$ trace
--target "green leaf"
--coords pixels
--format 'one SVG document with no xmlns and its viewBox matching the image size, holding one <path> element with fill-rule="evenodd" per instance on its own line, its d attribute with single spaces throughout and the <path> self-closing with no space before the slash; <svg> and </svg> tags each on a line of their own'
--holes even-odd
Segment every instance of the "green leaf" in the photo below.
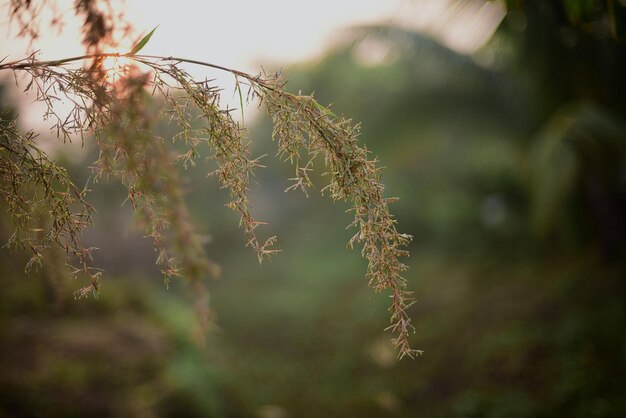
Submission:
<svg viewBox="0 0 626 418">
<path fill-rule="evenodd" d="M 236 89 L 239 95 L 240 107 L 242 122 L 242 126 L 246 125 L 245 124 L 244 119 L 244 108 L 243 97 L 240 84 L 237 75 L 235 75 L 236 85 Z"/>
<path fill-rule="evenodd" d="M 312 99 L 314 104 L 321 113 L 328 116 L 337 117 L 335 113 L 332 112 L 329 108 L 322 105 L 316 101 Z"/>
<path fill-rule="evenodd" d="M 136 44 L 135 45 L 128 54 L 130 56 L 134 55 L 142 49 L 148 42 L 159 25 L 156 26 Z"/>
</svg>

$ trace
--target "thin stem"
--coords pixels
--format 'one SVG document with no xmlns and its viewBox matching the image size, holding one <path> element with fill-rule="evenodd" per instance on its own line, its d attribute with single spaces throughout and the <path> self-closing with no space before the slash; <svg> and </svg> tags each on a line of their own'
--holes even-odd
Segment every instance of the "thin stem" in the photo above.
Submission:
<svg viewBox="0 0 626 418">
<path fill-rule="evenodd" d="M 275 90 L 272 86 L 266 85 L 261 78 L 238 70 L 223 66 L 202 61 L 183 58 L 170 56 L 142 55 L 136 55 L 116 53 L 95 53 L 55 60 L 42 61 L 30 60 L 26 58 L 2 64 L 0 64 L 0 70 L 21 70 L 42 67 L 51 67 L 60 66 L 68 63 L 97 58 L 127 58 L 142 63 L 147 59 L 165 61 L 175 61 L 181 63 L 187 63 L 216 69 L 236 75 L 261 84 L 266 88 L 271 90 Z"/>
<path fill-rule="evenodd" d="M 238 70 L 223 66 L 206 62 L 195 60 L 177 57 L 170 56 L 166 57 L 164 56 L 146 55 L 120 55 L 120 56 L 133 59 L 135 58 L 142 59 L 152 59 L 164 61 L 172 61 L 188 63 L 216 69 L 231 73 L 245 78 L 253 80 L 258 81 L 260 78 Z"/>
<path fill-rule="evenodd" d="M 67 63 L 89 59 L 94 58 L 98 58 L 119 57 L 128 56 L 127 54 L 111 53 L 100 53 L 96 54 L 91 54 L 56 60 L 43 61 L 29 60 L 29 58 L 25 58 L 0 65 L 0 70 L 17 70 L 34 68 L 39 67 L 49 67 L 60 66 Z"/>
</svg>

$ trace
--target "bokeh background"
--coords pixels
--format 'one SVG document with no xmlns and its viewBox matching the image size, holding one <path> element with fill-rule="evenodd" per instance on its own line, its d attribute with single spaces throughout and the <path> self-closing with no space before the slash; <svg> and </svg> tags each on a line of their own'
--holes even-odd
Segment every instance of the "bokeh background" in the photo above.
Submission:
<svg viewBox="0 0 626 418">
<path fill-rule="evenodd" d="M 26 255 L 0 250 L 0 417 L 456 417 L 621 417 L 626 411 L 626 73 L 626 4 L 622 1 L 412 1 L 398 5 L 392 18 L 372 15 L 341 30 L 341 36 L 311 57 L 296 56 L 285 68 L 290 91 L 315 92 L 316 99 L 362 123 L 362 140 L 382 162 L 387 195 L 401 197 L 393 207 L 401 230 L 414 235 L 406 278 L 418 301 L 410 310 L 416 330 L 410 341 L 425 353 L 415 360 L 398 360 L 386 332 L 388 295 L 372 293 L 363 277 L 366 267 L 358 252 L 344 249 L 350 234 L 345 206 L 318 194 L 283 193 L 294 170 L 274 157 L 270 121 L 250 109 L 249 132 L 256 154 L 269 154 L 251 193 L 254 210 L 285 251 L 260 268 L 237 227 L 236 216 L 222 205 L 228 198 L 202 165 L 186 171 L 188 200 L 200 232 L 207 236 L 206 250 L 222 267 L 220 279 L 207 281 L 216 324 L 199 343 L 190 288 L 180 281 L 165 289 L 154 263 L 152 245 L 135 227 L 122 187 L 114 182 L 93 184 L 91 200 L 99 213 L 86 239 L 100 248 L 95 262 L 108 272 L 99 300 L 75 301 L 71 294 L 78 286 L 51 269 L 25 276 Z M 80 185 L 86 183 L 95 150 L 87 147 L 52 150 Z M 6 78 L 1 107 L 19 112 L 22 102 Z M 12 231 L 2 213 L 0 235 L 5 242 Z M 263 32 L 263 27 L 250 28 L 232 21 L 234 30 Z M 157 128 L 163 137 L 176 132 L 164 122 Z M 281 15 L 284 20 L 306 19 L 297 13 Z"/>
</svg>

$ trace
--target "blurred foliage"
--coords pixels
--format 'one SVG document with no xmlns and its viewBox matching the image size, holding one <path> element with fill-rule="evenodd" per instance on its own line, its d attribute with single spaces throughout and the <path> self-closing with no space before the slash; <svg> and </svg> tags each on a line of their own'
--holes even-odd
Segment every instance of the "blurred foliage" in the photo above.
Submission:
<svg viewBox="0 0 626 418">
<path fill-rule="evenodd" d="M 601 38 L 609 36 L 615 39 L 622 41 L 626 40 L 626 6 L 623 1 L 617 0 L 572 0 L 560 1 L 556 0 L 548 1 L 516 0 L 505 0 L 508 10 L 516 10 L 526 8 L 543 8 L 546 13 L 558 15 L 561 22 L 565 18 L 566 25 L 592 33 Z"/>
<path fill-rule="evenodd" d="M 108 417 L 121 416 L 144 417 L 169 417 L 241 416 L 239 404 L 227 382 L 216 373 L 214 365 L 218 360 L 199 347 L 189 336 L 190 325 L 195 322 L 195 313 L 186 300 L 175 292 L 148 286 L 149 282 L 135 278 L 117 282 L 105 290 L 99 300 L 86 300 L 78 303 L 73 299 L 71 290 L 55 272 L 47 271 L 23 277 L 21 270 L 23 259 L 14 257 L 0 261 L 2 290 L 0 297 L 0 417 Z"/>
<path fill-rule="evenodd" d="M 410 311 L 416 326 L 413 344 L 426 352 L 419 360 L 398 362 L 387 336 L 383 333 L 385 300 L 373 297 L 363 283 L 360 255 L 342 250 L 351 233 L 337 233 L 349 220 L 311 190 L 308 198 L 296 193 L 283 194 L 291 167 L 274 165 L 259 171 L 250 198 L 257 211 L 281 237 L 286 253 L 259 269 L 254 259 L 240 249 L 242 241 L 228 226 L 231 213 L 213 202 L 225 200 L 221 192 L 205 185 L 206 195 L 188 195 L 193 216 L 213 234 L 206 251 L 222 263 L 223 277 L 209 285 L 218 326 L 202 351 L 190 342 L 190 311 L 178 303 L 179 288 L 167 295 L 128 278 L 108 287 L 99 302 L 54 304 L 56 286 L 40 287 L 32 276 L 23 279 L 14 260 L 2 259 L 0 416 L 41 416 L 53 402 L 64 407 L 57 415 L 120 415 L 138 416 L 381 417 L 620 417 L 626 409 L 626 333 L 625 267 L 626 239 L 626 48 L 620 39 L 580 23 L 602 19 L 611 2 L 616 17 L 625 9 L 620 2 L 509 1 L 509 13 L 489 43 L 470 56 L 458 54 L 422 35 L 394 27 L 355 28 L 353 41 L 319 61 L 291 68 L 289 89 L 314 92 L 320 103 L 334 102 L 331 111 L 363 121 L 362 141 L 390 167 L 382 174 L 388 193 L 404 197 L 393 206 L 401 227 L 414 235 L 409 281 L 419 300 Z M 104 249 L 97 261 L 118 275 L 139 276 L 154 268 L 134 260 L 151 251 L 149 244 L 128 232 L 128 210 L 118 207 L 124 193 L 111 184 L 95 197 L 103 203 L 91 241 Z M 262 119 L 251 133 L 253 139 L 270 137 L 271 123 Z M 569 7 L 593 3 L 592 13 L 575 20 Z M 204 176 L 198 169 L 187 170 L 189 188 L 197 189 Z M 371 61 L 372 46 L 385 53 Z M 118 362 L 120 367 L 101 368 L 102 362 Z M 75 168 L 69 171 L 78 179 L 86 175 Z M 81 354 L 69 363 L 68 352 Z"/>
</svg>

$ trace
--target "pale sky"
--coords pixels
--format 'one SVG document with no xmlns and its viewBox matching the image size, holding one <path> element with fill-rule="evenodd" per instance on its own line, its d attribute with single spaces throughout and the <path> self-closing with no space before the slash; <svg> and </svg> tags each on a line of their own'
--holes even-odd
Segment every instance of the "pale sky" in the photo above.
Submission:
<svg viewBox="0 0 626 418">
<path fill-rule="evenodd" d="M 271 71 L 295 62 L 314 59 L 342 39 L 344 28 L 360 24 L 390 22 L 427 33 L 460 52 L 471 53 L 489 38 L 504 15 L 503 3 L 478 0 L 320 0 L 312 1 L 282 0 L 210 0 L 206 1 L 176 0 L 167 2 L 126 0 L 124 8 L 128 20 L 133 23 L 138 33 L 146 32 L 160 25 L 142 53 L 168 56 L 172 55 L 214 63 L 256 74 L 263 67 Z M 44 32 L 32 49 L 40 50 L 39 59 L 52 59 L 78 55 L 84 52 L 80 42 L 80 22 L 71 16 L 73 0 L 55 0 L 59 10 L 67 11 L 66 27 L 61 35 Z M 9 56 L 8 60 L 22 58 L 28 49 L 27 42 L 15 41 L 15 30 L 8 27 L 7 0 L 0 0 L 0 31 L 5 39 L 0 45 L 0 58 Z M 225 89 L 232 88 L 232 77 L 226 74 L 210 73 L 204 68 L 189 67 L 190 74 L 200 78 L 217 78 L 217 83 Z M 136 39 L 128 39 L 117 52 L 128 52 Z M 110 0 L 115 5 L 119 0 Z"/>
<path fill-rule="evenodd" d="M 501 2 L 485 2 L 480 0 L 334 0 L 299 1 L 295 0 L 210 0 L 206 1 L 176 0 L 165 3 L 145 0 L 111 0 L 114 5 L 121 4 L 129 20 L 139 32 L 146 32 L 160 24 L 150 42 L 141 52 L 158 55 L 175 55 L 214 62 L 252 72 L 257 72 L 259 65 L 287 64 L 318 56 L 342 37 L 342 29 L 355 25 L 370 23 L 390 22 L 426 32 L 460 52 L 470 52 L 482 44 L 491 34 L 504 12 Z M 67 12 L 66 27 L 61 37 L 46 32 L 33 48 L 42 50 L 42 59 L 80 54 L 82 50 L 80 43 L 79 22 L 71 17 L 73 0 L 55 0 L 59 10 Z M 23 54 L 26 49 L 26 42 L 15 42 L 14 31 L 9 31 L 7 13 L 8 0 L 0 0 L 0 29 L 8 42 L 3 42 L 0 53 L 15 58 Z M 128 39 L 119 52 L 132 48 L 133 39 Z"/>
<path fill-rule="evenodd" d="M 357 24 L 379 22 L 393 18 L 399 12 L 404 0 L 318 0 L 314 2 L 290 0 L 265 0 L 205 1 L 177 0 L 165 3 L 168 7 L 158 6 L 162 2 L 150 1 L 126 0 L 123 7 L 127 17 L 139 33 L 148 31 L 159 24 L 158 29 L 142 53 L 160 55 L 174 55 L 212 62 L 256 73 L 259 65 L 285 64 L 307 59 L 322 53 L 339 34 L 340 29 Z M 63 34 L 59 36 L 51 32 L 44 34 L 34 47 L 41 50 L 41 59 L 79 54 L 83 51 L 80 44 L 79 23 L 67 12 L 66 26 Z M 3 42 L 2 55 L 10 54 L 12 58 L 22 55 L 27 48 L 26 42 L 13 42 L 14 31 L 7 31 L 7 0 L 2 0 L 3 6 L 0 17 L 0 29 L 12 42 Z M 71 11 L 73 0 L 56 0 L 60 10 Z M 120 46 L 122 52 L 132 47 L 134 39 L 130 39 Z"/>
</svg>

